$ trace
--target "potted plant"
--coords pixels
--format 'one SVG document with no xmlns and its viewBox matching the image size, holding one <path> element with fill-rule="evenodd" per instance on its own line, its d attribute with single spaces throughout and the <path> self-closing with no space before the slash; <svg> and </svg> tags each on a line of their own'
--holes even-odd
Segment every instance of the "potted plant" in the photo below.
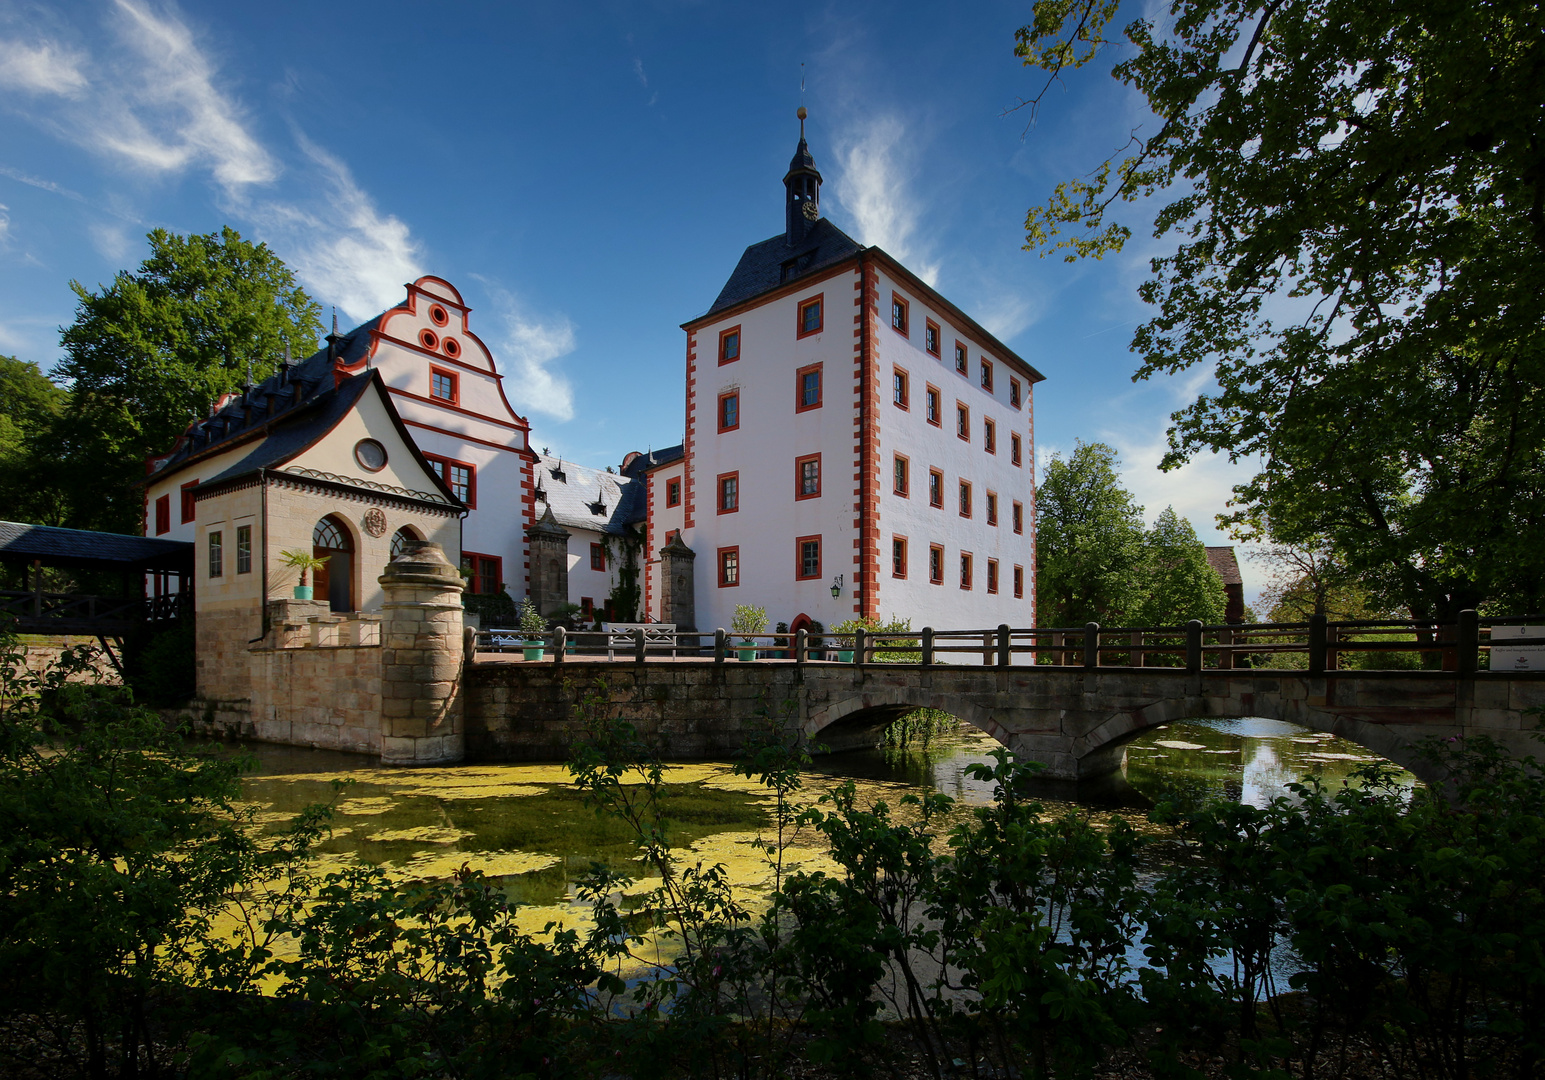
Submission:
<svg viewBox="0 0 1545 1080">
<path fill-rule="evenodd" d="M 732 625 L 732 633 L 741 637 L 741 645 L 738 651 L 740 662 L 752 662 L 756 657 L 754 637 L 765 632 L 767 624 L 767 615 L 764 608 L 748 605 L 737 605 L 734 610 Z"/>
<path fill-rule="evenodd" d="M 545 648 L 545 634 L 547 630 L 547 622 L 530 599 L 526 598 L 521 603 L 521 611 L 518 626 L 525 637 L 523 644 L 524 658 L 529 661 L 543 659 Z"/>
<path fill-rule="evenodd" d="M 853 619 L 839 623 L 832 628 L 833 634 L 840 635 L 838 643 L 838 658 L 840 663 L 851 663 L 854 655 L 854 637 L 858 630 L 862 629 L 867 631 L 873 629 L 873 625 L 868 621 L 859 619 Z M 848 639 L 843 642 L 842 638 Z"/>
<path fill-rule="evenodd" d="M 285 565 L 299 570 L 299 583 L 294 587 L 293 598 L 299 600 L 311 600 L 313 596 L 313 587 L 307 578 L 310 573 L 324 568 L 330 556 L 317 557 L 312 551 L 298 548 L 281 551 L 281 558 Z"/>
</svg>

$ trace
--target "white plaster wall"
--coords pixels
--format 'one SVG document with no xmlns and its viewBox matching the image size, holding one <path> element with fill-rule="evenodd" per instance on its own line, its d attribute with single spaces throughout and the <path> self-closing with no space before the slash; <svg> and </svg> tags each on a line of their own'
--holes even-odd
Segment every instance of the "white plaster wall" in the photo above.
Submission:
<svg viewBox="0 0 1545 1080">
<path fill-rule="evenodd" d="M 567 544 L 568 558 L 568 581 L 569 603 L 580 604 L 583 597 L 590 597 L 598 611 L 602 607 L 617 582 L 614 558 L 608 553 L 607 570 L 602 573 L 591 569 L 590 544 L 595 543 L 605 543 L 602 532 L 564 526 L 571 534 Z"/>
<path fill-rule="evenodd" d="M 928 308 L 924 299 L 882 273 L 878 273 L 880 329 L 875 343 L 883 398 L 879 409 L 881 455 L 879 608 L 885 618 L 893 614 L 911 619 L 913 627 L 966 628 L 1034 625 L 1032 515 L 1034 482 L 1028 378 L 955 326 L 941 313 Z M 892 463 L 897 452 L 910 458 L 910 496 L 904 499 L 893 494 Z M 892 576 L 891 542 L 898 533 L 908 538 L 908 577 L 903 581 Z M 908 337 L 891 328 L 892 291 L 910 301 Z M 941 544 L 945 550 L 943 585 L 928 582 L 928 545 Z M 909 410 L 893 404 L 892 375 L 897 365 L 908 371 Z M 938 510 L 929 505 L 927 487 L 929 468 L 944 472 L 944 506 Z M 927 424 L 924 391 L 930 383 L 941 391 L 941 427 Z M 941 326 L 941 358 L 924 351 L 924 328 L 929 318 Z M 968 592 L 959 587 L 959 555 L 964 550 L 973 554 L 973 588 Z M 956 437 L 956 401 L 971 409 L 970 443 Z M 958 489 L 961 478 L 972 483 L 972 518 L 959 517 Z M 997 423 L 997 453 L 987 454 L 983 438 L 983 417 L 991 417 Z M 969 362 L 967 375 L 956 374 L 953 349 L 957 339 L 967 344 Z M 994 386 L 991 394 L 980 385 L 980 361 L 985 357 L 994 363 Z M 1025 505 L 1025 528 L 1022 535 L 1013 534 L 1011 506 L 1016 499 Z M 995 490 L 999 501 L 998 526 L 987 525 L 986 494 Z M 999 593 L 987 593 L 987 561 L 999 560 Z M 1025 568 L 1024 598 L 1014 599 L 1012 569 L 1016 563 Z M 1011 464 L 1010 433 L 1018 431 L 1024 441 L 1020 467 Z M 1022 399 L 1018 410 L 1010 405 L 1010 375 L 1020 378 Z"/>
<path fill-rule="evenodd" d="M 199 522 L 195 520 L 185 524 L 181 520 L 181 489 L 184 484 L 204 480 L 218 475 L 251 453 L 256 443 L 248 442 L 241 446 L 221 453 L 188 468 L 179 470 L 168 476 L 153 480 L 147 486 L 147 498 L 145 506 L 144 536 L 155 538 L 155 503 L 163 495 L 170 495 L 170 532 L 158 535 L 161 539 L 191 541 L 196 540 Z M 202 512 L 196 507 L 196 514 Z"/>
<path fill-rule="evenodd" d="M 697 329 L 696 415 L 693 450 L 694 526 L 683 533 L 686 543 L 694 549 L 697 622 L 700 629 L 728 628 L 737 603 L 766 607 L 770 628 L 804 613 L 828 626 L 853 617 L 852 584 L 855 570 L 854 361 L 857 270 L 848 270 L 805 285 L 799 291 Z M 796 413 L 796 370 L 815 362 L 823 363 L 823 406 L 818 409 Z M 818 452 L 822 455 L 822 496 L 796 501 L 795 458 Z M 796 581 L 797 536 L 822 536 L 822 576 L 812 581 Z M 741 421 L 738 431 L 717 434 L 718 393 L 732 386 L 741 389 Z M 819 292 L 824 298 L 824 331 L 801 340 L 797 335 L 798 306 Z M 717 514 L 717 475 L 739 471 L 741 511 L 733 514 Z M 731 588 L 718 587 L 717 548 L 740 546 L 741 585 Z M 741 359 L 721 367 L 717 363 L 719 331 L 738 324 L 741 328 Z M 843 574 L 845 587 L 840 600 L 830 596 L 831 578 Z"/>
<path fill-rule="evenodd" d="M 433 480 L 420 465 L 392 422 L 379 395 L 374 390 L 367 390 L 353 409 L 348 412 L 331 431 L 314 445 L 295 457 L 289 464 L 342 476 L 347 479 L 378 483 L 420 492 L 436 492 Z M 360 465 L 353 451 L 358 442 L 369 437 L 381 443 L 387 454 L 386 467 L 373 473 Z"/>
<path fill-rule="evenodd" d="M 649 617 L 657 621 L 661 619 L 661 579 L 659 571 L 659 553 L 671 531 L 683 530 L 685 518 L 684 462 L 678 461 L 670 465 L 657 468 L 643 475 L 649 491 L 649 532 L 645 539 L 646 573 L 647 577 L 646 600 Z M 675 508 L 667 506 L 667 487 L 670 480 L 683 480 L 683 498 Z"/>
</svg>

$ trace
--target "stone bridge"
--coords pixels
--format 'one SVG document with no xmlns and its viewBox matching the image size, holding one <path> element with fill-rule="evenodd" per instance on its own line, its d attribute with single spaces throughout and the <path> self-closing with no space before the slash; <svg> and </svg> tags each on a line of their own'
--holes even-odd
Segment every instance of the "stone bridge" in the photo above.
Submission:
<svg viewBox="0 0 1545 1080">
<path fill-rule="evenodd" d="M 637 662 L 571 657 L 562 662 L 500 662 L 481 656 L 463 675 L 468 760 L 561 760 L 583 728 L 579 700 L 600 690 L 614 714 L 632 722 L 670 758 L 730 756 L 769 712 L 790 716 L 811 743 L 837 750 L 873 746 L 882 727 L 915 707 L 936 708 L 957 716 L 1046 767 L 1047 777 L 1079 781 L 1119 769 L 1126 743 L 1146 728 L 1187 717 L 1266 717 L 1345 737 L 1423 775 L 1414 745 L 1423 738 L 1488 734 L 1516 753 L 1539 752 L 1529 733 L 1540 721 L 1528 711 L 1545 706 L 1545 672 L 1223 670 L 1219 669 L 808 663 L 768 660 L 744 663 L 691 659 L 654 659 Z"/>
</svg>

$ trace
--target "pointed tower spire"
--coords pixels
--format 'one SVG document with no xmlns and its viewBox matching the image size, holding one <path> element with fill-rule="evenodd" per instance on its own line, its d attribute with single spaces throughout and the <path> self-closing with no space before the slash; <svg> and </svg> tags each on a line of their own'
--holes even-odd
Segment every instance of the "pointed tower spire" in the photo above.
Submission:
<svg viewBox="0 0 1545 1080">
<path fill-rule="evenodd" d="M 819 217 L 819 194 L 822 178 L 816 168 L 805 138 L 804 123 L 808 113 L 801 105 L 796 114 L 800 122 L 800 139 L 783 182 L 786 188 L 786 242 L 791 245 L 801 242 Z"/>
</svg>

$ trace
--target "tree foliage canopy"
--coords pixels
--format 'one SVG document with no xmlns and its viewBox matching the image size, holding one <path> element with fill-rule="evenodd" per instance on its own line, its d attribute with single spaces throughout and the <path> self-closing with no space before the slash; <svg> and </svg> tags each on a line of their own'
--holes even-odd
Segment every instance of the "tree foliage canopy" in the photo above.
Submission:
<svg viewBox="0 0 1545 1080">
<path fill-rule="evenodd" d="M 272 373 L 287 347 L 298 357 L 314 351 L 321 328 L 319 307 L 295 282 L 291 270 L 264 244 L 253 245 L 227 226 L 218 233 L 183 237 L 158 229 L 147 235 L 152 252 L 136 272 L 122 271 L 97 293 L 71 282 L 79 301 L 75 322 L 61 332 L 65 356 L 52 374 L 71 386 L 71 399 L 60 432 L 61 449 L 93 496 L 78 499 L 73 525 L 134 531 L 140 519 L 140 498 L 136 489 L 147 457 L 168 451 L 185 428 L 223 394 Z"/>
<path fill-rule="evenodd" d="M 35 364 L 0 355 L 0 508 L 0 516 L 36 523 L 54 525 L 63 524 L 63 505 L 58 488 L 61 480 L 59 464 L 52 451 L 52 434 L 69 396 L 45 377 Z"/>
<path fill-rule="evenodd" d="M 1066 183 L 1027 217 L 1027 248 L 1097 257 L 1119 250 L 1132 233 L 1116 212 L 1121 202 L 1161 196 L 1153 231 L 1175 238 L 1174 251 L 1156 258 L 1139 294 L 1158 311 L 1134 336 L 1141 378 L 1215 364 L 1217 387 L 1173 416 L 1168 467 L 1206 450 L 1262 461 L 1258 475 L 1238 488 L 1231 522 L 1241 534 L 1303 545 L 1321 539 L 1369 587 L 1424 618 L 1486 603 L 1536 610 L 1545 594 L 1545 388 L 1545 144 L 1539 123 L 1545 101 L 1545 8 L 1527 0 L 1364 3 L 1360 0 L 1175 0 L 1165 23 L 1134 20 L 1113 77 L 1142 94 L 1158 123 L 1084 179 Z M 1053 82 L 1106 47 L 1117 4 L 1102 0 L 1040 0 L 1018 36 L 1018 55 Z"/>
<path fill-rule="evenodd" d="M 1144 530 L 1143 511 L 1120 484 L 1116 450 L 1103 443 L 1078 443 L 1068 459 L 1053 455 L 1037 494 L 1037 621 L 1043 625 L 1076 626 L 1092 621 L 1107 625 L 1177 625 L 1195 618 L 1214 625 L 1223 621 L 1226 603 L 1222 582 L 1206 561 L 1206 551 L 1189 522 L 1167 507 L 1150 530 Z"/>
</svg>

